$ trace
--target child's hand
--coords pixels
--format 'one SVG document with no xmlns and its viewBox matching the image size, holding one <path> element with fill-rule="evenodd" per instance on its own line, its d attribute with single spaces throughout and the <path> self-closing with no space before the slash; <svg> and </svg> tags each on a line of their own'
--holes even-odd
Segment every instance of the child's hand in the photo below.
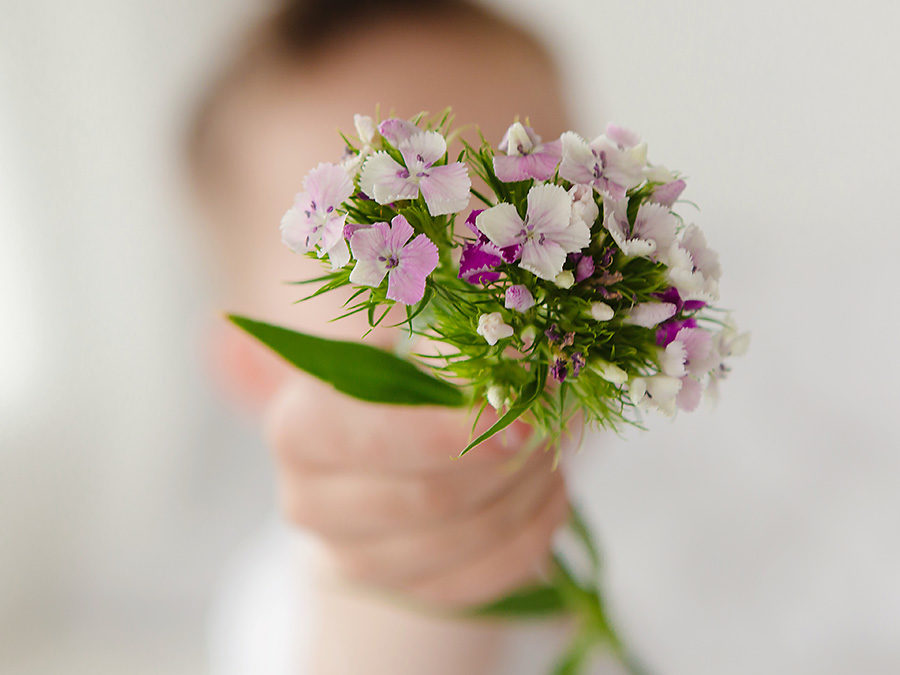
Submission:
<svg viewBox="0 0 900 675">
<path fill-rule="evenodd" d="M 268 408 L 266 434 L 275 452 L 283 511 L 290 521 L 319 535 L 334 555 L 338 569 L 350 577 L 381 588 L 398 589 L 423 602 L 449 607 L 477 605 L 494 599 L 535 578 L 547 562 L 552 535 L 568 516 L 568 505 L 561 473 L 552 469 L 553 454 L 537 450 L 525 462 L 516 463 L 518 447 L 528 430 L 522 425 L 510 427 L 505 445 L 500 435 L 457 459 L 468 438 L 469 421 L 465 412 L 430 408 L 409 408 L 367 404 L 349 398 L 311 379 L 296 377 L 286 382 Z"/>
</svg>

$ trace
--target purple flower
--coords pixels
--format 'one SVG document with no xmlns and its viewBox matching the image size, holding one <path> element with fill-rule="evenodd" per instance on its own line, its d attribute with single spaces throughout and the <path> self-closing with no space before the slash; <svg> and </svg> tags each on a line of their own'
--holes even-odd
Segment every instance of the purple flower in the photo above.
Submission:
<svg viewBox="0 0 900 675">
<path fill-rule="evenodd" d="M 513 204 L 501 203 L 484 211 L 476 217 L 476 226 L 497 246 L 503 248 L 522 245 L 520 266 L 545 280 L 554 280 L 562 270 L 567 253 L 579 251 L 590 243 L 590 231 L 584 223 L 570 221 L 571 199 L 562 187 L 550 184 L 544 184 L 530 188 L 528 192 L 526 217 L 522 220 Z"/>
<path fill-rule="evenodd" d="M 593 276 L 595 269 L 595 263 L 591 256 L 580 253 L 569 254 L 569 262 L 574 263 L 574 277 L 576 284 Z"/>
<path fill-rule="evenodd" d="M 504 262 L 496 247 L 488 242 L 487 244 L 473 243 L 468 243 L 464 245 L 460 261 L 459 278 L 471 284 L 487 284 L 500 278 L 499 272 L 492 271 Z"/>
<path fill-rule="evenodd" d="M 534 306 L 535 300 L 529 289 L 524 285 L 513 285 L 507 288 L 505 295 L 505 307 L 520 312 L 524 312 Z"/>
<path fill-rule="evenodd" d="M 541 180 L 548 180 L 554 173 L 561 157 L 561 144 L 559 140 L 542 144 L 541 139 L 532 128 L 517 122 L 508 128 L 498 148 L 506 155 L 496 155 L 493 159 L 494 172 L 502 182 L 514 182 L 534 178 Z"/>
<path fill-rule="evenodd" d="M 627 145 L 622 142 L 637 140 L 637 136 L 624 137 L 622 129 L 610 125 L 607 130 L 607 135 L 601 135 L 589 143 L 573 132 L 566 132 L 561 136 L 562 148 L 562 158 L 559 171 L 561 177 L 574 183 L 590 185 L 598 192 L 619 200 L 625 197 L 627 190 L 640 184 L 643 180 L 643 170 L 646 164 L 646 144 L 637 142 Z"/>
<path fill-rule="evenodd" d="M 551 376 L 559 382 L 563 382 L 566 378 L 568 373 L 567 363 L 564 358 L 559 357 L 555 359 L 550 371 Z"/>
<path fill-rule="evenodd" d="M 460 269 L 458 277 L 472 284 L 486 284 L 499 279 L 500 273 L 493 270 L 503 263 L 512 263 L 517 259 L 521 251 L 521 246 L 517 245 L 501 249 L 495 245 L 481 232 L 477 228 L 475 224 L 476 218 L 484 209 L 478 209 L 471 212 L 466 221 L 466 225 L 477 237 L 477 241 L 464 244 L 460 262 Z"/>
<path fill-rule="evenodd" d="M 296 195 L 294 205 L 284 216 L 281 222 L 282 241 L 297 253 L 312 252 L 317 246 L 319 258 L 327 254 L 334 270 L 349 263 L 350 255 L 343 233 L 347 215 L 336 211 L 353 192 L 353 183 L 346 171 L 336 164 L 321 163 L 304 178 L 303 191 Z"/>
<path fill-rule="evenodd" d="M 383 222 L 354 232 L 349 243 L 357 261 L 350 275 L 350 282 L 377 288 L 387 274 L 388 280 L 387 298 L 408 305 L 414 304 L 423 298 L 426 278 L 437 267 L 439 260 L 438 248 L 422 233 L 409 242 L 415 230 L 402 215 L 395 216 L 390 225 Z"/>
<path fill-rule="evenodd" d="M 558 326 L 554 322 L 549 328 L 545 330 L 545 335 L 552 344 L 561 340 L 561 336 L 558 332 Z"/>
<path fill-rule="evenodd" d="M 676 320 L 668 321 L 662 324 L 657 328 L 656 337 L 657 346 L 665 347 L 675 340 L 678 333 L 682 328 L 696 328 L 698 324 L 695 318 L 690 318 L 682 320 Z"/>
<path fill-rule="evenodd" d="M 458 162 L 440 166 L 434 165 L 447 153 L 446 141 L 440 133 L 431 131 L 419 131 L 399 141 L 397 145 L 406 166 L 399 165 L 386 151 L 378 152 L 369 157 L 362 169 L 359 180 L 361 189 L 380 204 L 388 204 L 398 200 L 416 199 L 421 192 L 432 216 L 454 213 L 464 208 L 468 202 L 471 184 L 465 164 Z"/>
<path fill-rule="evenodd" d="M 684 180 L 678 179 L 659 186 L 654 189 L 650 196 L 650 201 L 666 206 L 671 207 L 685 189 L 686 185 Z"/>
<path fill-rule="evenodd" d="M 581 352 L 574 352 L 571 357 L 572 371 L 573 377 L 577 377 L 582 369 L 586 364 L 585 358 Z"/>
<path fill-rule="evenodd" d="M 691 300 L 683 301 L 677 289 L 674 286 L 661 293 L 652 294 L 663 302 L 670 303 L 676 305 L 676 315 L 683 310 L 689 312 L 701 309 L 708 303 L 698 300 Z"/>
</svg>

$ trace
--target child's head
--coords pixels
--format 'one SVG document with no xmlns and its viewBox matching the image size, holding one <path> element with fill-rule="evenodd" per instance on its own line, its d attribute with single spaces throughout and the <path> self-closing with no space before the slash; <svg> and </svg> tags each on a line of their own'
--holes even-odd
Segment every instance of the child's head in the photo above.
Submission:
<svg viewBox="0 0 900 675">
<path fill-rule="evenodd" d="M 565 128 L 565 115 L 554 64 L 542 46 L 526 32 L 464 0 L 292 0 L 253 29 L 206 94 L 191 127 L 188 149 L 191 180 L 216 253 L 226 308 L 321 333 L 359 338 L 359 325 L 347 322 L 324 325 L 337 311 L 325 300 L 294 306 L 298 289 L 280 282 L 317 276 L 323 272 L 316 262 L 294 254 L 281 244 L 277 226 L 309 170 L 321 161 L 338 160 L 343 149 L 338 130 L 353 133 L 353 114 L 393 113 L 405 118 L 424 110 L 439 112 L 450 105 L 459 125 L 478 124 L 487 138 L 496 143 L 515 116 L 529 117 L 538 132 L 550 137 Z M 229 346 L 225 352 L 230 361 L 241 360 Z"/>
</svg>

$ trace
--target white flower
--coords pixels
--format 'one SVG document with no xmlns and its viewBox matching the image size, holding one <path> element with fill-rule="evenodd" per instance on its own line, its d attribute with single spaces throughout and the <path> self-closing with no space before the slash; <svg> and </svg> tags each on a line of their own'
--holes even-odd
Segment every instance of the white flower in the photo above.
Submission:
<svg viewBox="0 0 900 675">
<path fill-rule="evenodd" d="M 574 285 L 575 281 L 573 272 L 569 270 L 562 270 L 554 279 L 555 285 L 563 289 L 569 289 Z"/>
<path fill-rule="evenodd" d="M 676 305 L 671 303 L 657 302 L 647 302 L 638 304 L 633 307 L 624 321 L 625 324 L 635 325 L 647 328 L 651 328 L 672 317 L 676 312 Z"/>
<path fill-rule="evenodd" d="M 610 233 L 614 241 L 626 256 L 634 257 L 639 256 L 667 262 L 666 256 L 676 239 L 676 229 L 678 225 L 678 218 L 665 206 L 651 202 L 644 202 L 638 209 L 633 226 L 629 223 L 627 215 L 628 200 L 613 201 L 604 200 L 604 226 Z"/>
<path fill-rule="evenodd" d="M 589 367 L 598 375 L 605 380 L 617 386 L 623 385 L 627 380 L 627 373 L 622 369 L 614 364 L 608 362 L 601 359 L 596 359 L 590 363 Z"/>
<path fill-rule="evenodd" d="M 489 345 L 494 345 L 501 339 L 507 338 L 512 336 L 514 332 L 512 327 L 504 322 L 500 312 L 493 312 L 480 315 L 476 331 L 479 335 L 483 336 Z"/>
<path fill-rule="evenodd" d="M 372 117 L 358 114 L 354 114 L 354 123 L 358 137 L 361 142 L 357 153 L 348 155 L 342 162 L 342 166 L 352 175 L 356 175 L 366 158 L 373 152 L 372 143 L 377 132 L 376 126 Z"/>
<path fill-rule="evenodd" d="M 634 378 L 628 383 L 629 393 L 632 403 L 643 408 L 654 408 L 668 416 L 673 416 L 677 408 L 676 399 L 683 385 L 682 379 L 661 374 L 651 376 Z"/>
<path fill-rule="evenodd" d="M 608 305 L 602 302 L 598 301 L 591 304 L 590 311 L 592 318 L 596 321 L 606 321 L 611 320 L 614 316 L 614 310 Z"/>
</svg>

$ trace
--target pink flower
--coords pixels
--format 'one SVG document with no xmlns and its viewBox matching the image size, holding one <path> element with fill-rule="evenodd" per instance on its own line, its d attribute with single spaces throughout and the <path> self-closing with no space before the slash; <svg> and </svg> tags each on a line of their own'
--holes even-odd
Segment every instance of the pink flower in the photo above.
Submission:
<svg viewBox="0 0 900 675">
<path fill-rule="evenodd" d="M 423 131 L 414 124 L 406 120 L 399 118 L 390 118 L 380 123 L 378 127 L 379 133 L 393 145 L 396 147 L 407 140 L 414 135 Z"/>
<path fill-rule="evenodd" d="M 686 185 L 684 180 L 679 179 L 660 185 L 655 188 L 650 196 L 650 201 L 666 206 L 671 207 L 685 189 Z"/>
<path fill-rule="evenodd" d="M 683 234 L 681 241 L 671 245 L 666 261 L 669 267 L 668 275 L 671 282 L 685 300 L 697 300 L 705 302 L 715 301 L 718 297 L 718 286 L 722 271 L 717 253 L 709 247 L 701 230 L 696 225 L 690 225 Z"/>
<path fill-rule="evenodd" d="M 356 230 L 352 235 L 350 243 L 356 263 L 349 278 L 352 283 L 375 287 L 379 286 L 387 274 L 388 280 L 387 298 L 411 306 L 423 298 L 426 279 L 437 266 L 439 261 L 438 248 L 422 233 L 409 242 L 415 230 L 401 214 L 392 219 L 390 226 L 386 223 L 377 223 L 370 227 Z"/>
<path fill-rule="evenodd" d="M 535 300 L 529 289 L 524 285 L 513 285 L 507 288 L 505 295 L 505 307 L 520 312 L 524 312 L 531 308 L 535 304 Z"/>
<path fill-rule="evenodd" d="M 360 186 L 362 190 L 380 204 L 387 204 L 397 200 L 415 199 L 421 193 L 432 216 L 454 213 L 464 208 L 468 203 L 471 184 L 465 164 L 458 162 L 445 165 L 435 165 L 447 152 L 446 141 L 440 133 L 431 131 L 418 131 L 406 137 L 406 130 L 398 131 L 385 128 L 385 122 L 379 127 L 387 139 L 391 133 L 400 140 L 397 146 L 403 158 L 405 166 L 400 165 L 385 151 L 375 153 L 365 162 L 360 175 Z"/>
<path fill-rule="evenodd" d="M 719 359 L 718 355 L 714 349 L 712 335 L 701 328 L 684 327 L 678 332 L 675 339 L 666 346 L 660 357 L 660 366 L 663 373 L 670 377 L 680 378 L 682 384 L 676 396 L 675 402 L 680 409 L 690 411 L 695 410 L 702 396 L 703 388 L 700 379 L 714 368 Z"/>
<path fill-rule="evenodd" d="M 625 198 L 627 190 L 640 184 L 643 180 L 643 171 L 646 164 L 646 143 L 640 143 L 636 135 L 611 124 L 607 129 L 607 135 L 601 135 L 589 143 L 573 132 L 566 132 L 561 136 L 562 148 L 562 158 L 559 170 L 560 177 L 577 184 L 591 185 L 596 191 L 618 200 Z"/>
<path fill-rule="evenodd" d="M 327 253 L 334 270 L 349 263 L 350 255 L 343 234 L 346 214 L 336 211 L 353 192 L 353 183 L 346 171 L 336 164 L 321 163 L 307 175 L 304 181 L 304 190 L 296 195 L 294 205 L 284 216 L 281 222 L 282 241 L 295 252 L 302 253 L 311 251 L 318 246 L 318 254 L 321 258 Z"/>
<path fill-rule="evenodd" d="M 561 142 L 557 140 L 544 144 L 532 128 L 515 121 L 505 133 L 499 147 L 505 155 L 496 155 L 493 159 L 494 172 L 502 182 L 514 182 L 534 178 L 547 181 L 554 173 L 561 157 Z"/>
<path fill-rule="evenodd" d="M 520 266 L 543 279 L 553 281 L 562 270 L 568 253 L 579 251 L 590 243 L 590 231 L 583 222 L 571 219 L 571 199 L 563 187 L 550 184 L 542 184 L 531 188 L 527 196 L 527 210 L 524 220 L 519 216 L 515 206 L 506 202 L 482 211 L 476 218 L 476 226 L 500 249 L 518 245 L 522 245 Z"/>
</svg>

